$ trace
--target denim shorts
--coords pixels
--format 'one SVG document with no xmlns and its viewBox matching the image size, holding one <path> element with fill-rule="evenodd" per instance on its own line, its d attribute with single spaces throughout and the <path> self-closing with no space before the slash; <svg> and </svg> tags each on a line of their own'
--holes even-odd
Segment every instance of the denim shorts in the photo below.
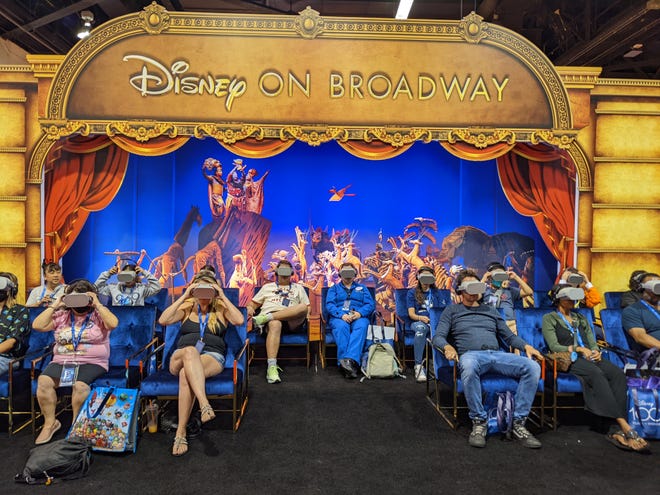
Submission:
<svg viewBox="0 0 660 495">
<path fill-rule="evenodd" d="M 217 352 L 207 351 L 202 351 L 202 355 L 207 355 L 211 357 L 217 361 L 224 370 L 226 357 L 223 355 Z"/>
</svg>

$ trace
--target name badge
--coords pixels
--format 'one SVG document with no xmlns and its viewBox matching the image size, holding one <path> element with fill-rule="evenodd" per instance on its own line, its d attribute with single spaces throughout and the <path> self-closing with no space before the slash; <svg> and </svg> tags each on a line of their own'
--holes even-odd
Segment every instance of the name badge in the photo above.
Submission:
<svg viewBox="0 0 660 495">
<path fill-rule="evenodd" d="M 346 300 L 345 300 L 342 308 L 344 311 L 348 311 L 350 308 L 350 300 L 348 299 Z"/>
<path fill-rule="evenodd" d="M 282 305 L 286 307 L 288 307 L 290 303 L 290 301 L 288 297 L 285 297 L 282 301 Z"/>
<path fill-rule="evenodd" d="M 196 350 L 201 354 L 205 346 L 205 344 L 202 340 L 198 340 L 195 345 Z"/>
<path fill-rule="evenodd" d="M 76 381 L 79 367 L 76 363 L 65 363 L 62 368 L 60 379 L 59 386 L 64 387 L 69 387 L 73 386 L 74 382 Z"/>
</svg>

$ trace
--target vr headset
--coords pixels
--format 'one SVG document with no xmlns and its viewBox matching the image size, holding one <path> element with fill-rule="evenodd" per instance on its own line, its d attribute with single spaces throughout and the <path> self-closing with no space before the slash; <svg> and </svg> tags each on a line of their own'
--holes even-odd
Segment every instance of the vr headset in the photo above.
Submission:
<svg viewBox="0 0 660 495">
<path fill-rule="evenodd" d="M 657 280 L 651 280 L 643 283 L 641 286 L 642 289 L 651 291 L 652 293 L 656 295 L 660 295 L 660 280 L 655 279 Z"/>
<path fill-rule="evenodd" d="M 350 279 L 354 278 L 357 274 L 356 270 L 349 266 L 345 266 L 347 267 L 343 267 L 340 271 L 340 274 L 341 278 Z"/>
<path fill-rule="evenodd" d="M 579 301 L 583 300 L 585 296 L 585 292 L 582 288 L 572 287 L 563 287 L 557 292 L 555 296 L 555 300 L 564 299 L 569 299 L 573 301 Z"/>
<path fill-rule="evenodd" d="M 192 296 L 198 299 L 212 299 L 216 297 L 217 293 L 215 288 L 211 284 L 201 283 L 192 290 Z"/>
<path fill-rule="evenodd" d="M 497 282 L 500 283 L 506 281 L 509 277 L 507 272 L 503 271 L 499 271 L 491 273 L 491 278 L 493 282 Z"/>
<path fill-rule="evenodd" d="M 482 282 L 476 281 L 469 281 L 465 282 L 462 282 L 460 286 L 456 290 L 460 293 L 464 292 L 471 295 L 483 294 L 486 289 L 486 284 Z"/>
<path fill-rule="evenodd" d="M 9 278 L 5 277 L 0 277 L 0 291 L 13 289 L 15 287 L 13 283 Z"/>
<path fill-rule="evenodd" d="M 84 308 L 89 306 L 92 302 L 92 298 L 86 294 L 82 293 L 71 293 L 64 296 L 62 300 L 66 307 L 70 309 L 80 308 Z"/>
<path fill-rule="evenodd" d="M 574 287 L 578 287 L 580 285 L 585 281 L 583 276 L 579 274 L 575 273 L 571 273 L 567 278 L 566 281 L 568 284 Z"/>
<path fill-rule="evenodd" d="M 435 283 L 435 277 L 432 273 L 426 272 L 421 272 L 423 273 L 419 273 L 417 277 L 418 281 L 422 284 L 426 284 L 430 285 Z"/>
<path fill-rule="evenodd" d="M 124 270 L 126 271 L 122 271 L 118 272 L 117 277 L 118 281 L 124 283 L 129 283 L 133 281 L 136 277 L 136 272 L 131 270 Z"/>
<path fill-rule="evenodd" d="M 280 264 L 276 269 L 276 274 L 279 276 L 288 277 L 292 275 L 293 271 L 292 267 L 287 264 Z"/>
</svg>

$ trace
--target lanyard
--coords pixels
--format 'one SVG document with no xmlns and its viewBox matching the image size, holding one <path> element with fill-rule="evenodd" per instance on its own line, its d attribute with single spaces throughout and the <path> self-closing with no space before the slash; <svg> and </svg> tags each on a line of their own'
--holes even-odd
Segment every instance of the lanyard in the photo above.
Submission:
<svg viewBox="0 0 660 495">
<path fill-rule="evenodd" d="M 344 284 L 341 284 L 342 288 L 345 290 L 346 294 L 347 294 L 346 299 L 349 300 L 351 299 L 351 295 L 354 288 L 352 284 L 351 283 L 351 287 L 347 288 Z"/>
<path fill-rule="evenodd" d="M 75 326 L 75 317 L 72 311 L 71 316 L 71 322 L 72 340 L 73 344 L 74 352 L 77 351 L 77 348 L 82 338 L 83 332 L 90 320 L 91 316 L 91 312 L 87 314 L 87 315 L 82 325 L 81 325 L 79 334 L 76 337 Z"/>
<path fill-rule="evenodd" d="M 198 315 L 200 331 L 200 341 L 202 341 L 204 336 L 205 331 L 207 326 L 210 314 L 208 312 L 204 315 L 202 315 L 200 306 L 198 303 Z"/>
<path fill-rule="evenodd" d="M 564 315 L 561 312 L 557 311 L 557 312 L 561 318 L 567 326 L 569 330 L 572 334 L 574 338 L 574 344 L 575 342 L 576 337 L 577 339 L 578 345 L 581 347 L 586 347 L 583 342 L 583 340 L 577 326 L 575 327 L 570 323 L 568 321 Z"/>
<path fill-rule="evenodd" d="M 641 300 L 642 304 L 644 304 L 660 321 L 660 315 L 647 301 Z"/>
</svg>

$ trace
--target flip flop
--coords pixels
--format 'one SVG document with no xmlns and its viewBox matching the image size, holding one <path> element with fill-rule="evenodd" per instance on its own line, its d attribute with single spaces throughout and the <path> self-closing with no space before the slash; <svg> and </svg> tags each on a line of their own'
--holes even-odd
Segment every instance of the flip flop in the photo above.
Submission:
<svg viewBox="0 0 660 495">
<path fill-rule="evenodd" d="M 651 451 L 646 441 L 638 435 L 636 431 L 631 429 L 626 433 L 624 435 L 626 439 L 639 442 L 639 441 L 643 441 L 644 443 L 641 447 L 637 448 L 629 446 L 630 450 L 642 454 L 651 454 Z"/>
<path fill-rule="evenodd" d="M 172 454 L 173 456 L 178 457 L 185 455 L 188 451 L 188 443 L 186 437 L 181 437 L 175 436 L 173 445 Z M 185 446 L 185 450 L 179 451 L 182 446 Z"/>
<path fill-rule="evenodd" d="M 42 445 L 47 443 L 50 442 L 53 436 L 61 427 L 62 426 L 59 420 L 56 419 L 52 426 L 48 429 L 50 430 L 49 435 L 45 438 L 39 441 L 38 437 L 36 441 L 35 439 L 35 445 Z M 42 428 L 42 432 L 43 434 L 43 430 Z"/>
<path fill-rule="evenodd" d="M 606 438 L 607 440 L 618 448 L 625 451 L 632 451 L 633 449 L 626 444 L 616 439 L 617 436 L 621 437 L 625 442 L 625 434 L 620 430 L 613 433 L 608 434 Z"/>
</svg>

